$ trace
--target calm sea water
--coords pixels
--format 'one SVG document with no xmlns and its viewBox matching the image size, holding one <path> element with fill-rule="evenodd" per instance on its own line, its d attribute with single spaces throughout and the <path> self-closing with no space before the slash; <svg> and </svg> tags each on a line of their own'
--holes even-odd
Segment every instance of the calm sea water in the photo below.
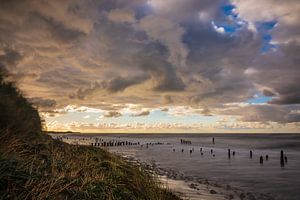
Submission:
<svg viewBox="0 0 300 200">
<path fill-rule="evenodd" d="M 115 140 L 138 142 L 144 147 L 137 146 L 121 147 L 111 147 L 110 150 L 119 153 L 132 156 L 142 161 L 150 163 L 155 162 L 157 166 L 161 168 L 174 170 L 188 176 L 217 182 L 221 184 L 233 186 L 254 193 L 259 193 L 270 194 L 277 199 L 300 200 L 300 134 L 199 134 L 126 134 L 118 134 L 109 135 L 89 135 L 89 140 L 84 141 L 88 144 L 96 137 L 102 138 L 106 141 Z M 280 151 L 283 150 L 288 159 L 288 163 L 283 167 L 280 166 Z M 157 145 L 146 147 L 145 143 L 158 142 L 164 143 L 164 145 Z M 192 145 L 181 145 L 180 139 L 192 141 Z M 235 156 L 232 156 L 229 160 L 227 154 L 228 148 L 235 152 Z M 264 156 L 264 162 L 261 166 L 259 160 L 260 155 Z M 249 159 L 249 150 L 253 150 L 253 158 Z M 269 161 L 265 160 L 265 155 L 269 155 Z M 212 137 L 215 137 L 215 144 L 212 143 Z M 201 157 L 200 148 L 204 149 Z M 190 153 L 191 148 L 194 148 L 194 152 Z M 212 148 L 214 156 L 210 153 Z M 77 138 L 80 136 L 73 136 Z"/>
</svg>

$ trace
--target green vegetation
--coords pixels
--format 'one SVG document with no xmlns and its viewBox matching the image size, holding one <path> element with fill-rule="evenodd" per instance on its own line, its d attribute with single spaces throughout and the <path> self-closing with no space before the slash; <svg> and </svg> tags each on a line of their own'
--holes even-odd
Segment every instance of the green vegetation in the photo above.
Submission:
<svg viewBox="0 0 300 200">
<path fill-rule="evenodd" d="M 137 166 L 128 162 L 123 159 L 104 150 L 96 148 L 83 146 L 74 146 L 53 139 L 42 132 L 41 120 L 37 111 L 20 93 L 13 84 L 4 80 L 5 75 L 2 70 L 0 77 L 0 169 L 0 199 L 112 199 L 149 199 L 147 200 L 170 199 L 174 200 L 180 199 L 166 189 L 163 189 L 160 184 L 154 176 L 144 171 Z"/>
</svg>

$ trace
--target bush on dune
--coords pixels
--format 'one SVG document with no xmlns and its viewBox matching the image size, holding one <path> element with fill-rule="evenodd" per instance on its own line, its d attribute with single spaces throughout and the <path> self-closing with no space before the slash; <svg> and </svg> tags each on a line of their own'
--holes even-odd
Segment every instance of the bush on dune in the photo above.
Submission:
<svg viewBox="0 0 300 200">
<path fill-rule="evenodd" d="M 13 83 L 5 80 L 6 74 L 4 70 L 0 68 L 0 126 L 0 130 L 9 130 L 11 134 L 21 134 L 30 138 L 35 137 L 41 132 L 41 120 L 39 116 L 38 112 L 22 95 L 19 90 L 15 87 Z"/>
</svg>

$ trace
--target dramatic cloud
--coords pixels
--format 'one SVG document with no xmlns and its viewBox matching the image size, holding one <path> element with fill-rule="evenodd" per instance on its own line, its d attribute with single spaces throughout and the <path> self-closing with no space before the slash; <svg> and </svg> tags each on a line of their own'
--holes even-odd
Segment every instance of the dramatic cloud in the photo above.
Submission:
<svg viewBox="0 0 300 200">
<path fill-rule="evenodd" d="M 242 121 L 247 122 L 253 122 L 268 123 L 272 122 L 283 123 L 289 123 L 298 122 L 300 115 L 300 113 L 294 111 L 297 111 L 297 107 L 293 106 L 288 106 L 266 105 L 247 105 L 249 106 L 245 106 L 237 108 L 230 108 L 223 112 L 223 114 L 230 115 L 235 115 L 240 116 Z"/>
<path fill-rule="evenodd" d="M 0 55 L 0 60 L 1 66 L 8 66 L 6 67 L 11 68 L 15 66 L 22 58 L 22 56 L 18 53 L 20 52 L 15 51 L 12 49 L 5 48 L 4 50 L 3 48 L 3 53 L 4 54 Z"/>
<path fill-rule="evenodd" d="M 151 15 L 141 20 L 140 25 L 141 28 L 146 31 L 147 34 L 152 40 L 161 42 L 163 44 L 167 47 L 170 55 L 168 59 L 169 62 L 173 64 L 177 67 L 185 67 L 186 65 L 186 59 L 188 52 L 187 48 L 185 46 L 182 42 L 182 37 L 184 33 L 184 29 L 170 19 L 158 16 L 155 16 Z"/>
<path fill-rule="evenodd" d="M 33 103 L 35 106 L 43 108 L 54 108 L 56 104 L 56 101 L 51 99 L 43 99 L 39 97 L 35 97 L 37 98 L 30 98 L 29 101 Z"/>
<path fill-rule="evenodd" d="M 265 124 L 277 123 L 286 128 L 299 122 L 300 98 L 299 86 L 300 74 L 299 61 L 300 49 L 300 9 L 298 0 L 281 1 L 277 0 L 266 0 L 262 2 L 257 0 L 174 0 L 105 0 L 101 1 L 87 0 L 43 1 L 14 0 L 0 2 L 0 67 L 7 70 L 12 80 L 16 81 L 21 90 L 39 109 L 47 118 L 52 116 L 51 123 L 58 119 L 66 121 L 72 126 L 70 120 L 78 119 L 74 115 L 83 111 L 64 108 L 77 107 L 89 108 L 80 119 L 90 120 L 81 127 L 89 127 L 88 123 L 102 116 L 101 120 L 120 128 L 120 120 L 139 120 L 139 127 L 151 127 L 150 121 L 166 119 L 164 128 L 168 128 L 168 116 L 173 116 L 175 121 L 179 115 L 186 117 L 183 125 L 173 126 L 184 129 L 188 127 L 194 129 L 204 117 L 210 118 L 212 124 L 220 118 L 235 117 L 236 123 L 232 127 L 254 127 L 271 128 Z M 92 115 L 91 109 L 98 110 L 97 116 Z M 135 110 L 126 114 L 126 110 Z M 198 122 L 191 126 L 192 121 Z M 224 124 L 219 125 L 225 129 Z"/>
<path fill-rule="evenodd" d="M 300 42 L 294 41 L 293 41 L 279 45 L 277 51 L 272 53 L 261 55 L 259 60 L 255 61 L 251 69 L 255 69 L 256 73 L 248 76 L 254 80 L 252 81 L 256 83 L 268 88 L 272 89 L 272 91 L 268 90 L 264 90 L 264 94 L 267 96 L 272 96 L 273 98 L 269 103 L 276 104 L 300 104 L 300 92 L 299 87 L 300 73 L 300 69 L 299 65 L 300 61 L 299 54 L 300 56 Z"/>
<path fill-rule="evenodd" d="M 82 89 L 84 88 L 79 88 L 76 94 L 70 94 L 70 97 L 71 99 L 76 97 L 79 99 L 83 99 L 86 97 L 85 96 L 93 94 L 96 90 L 103 90 L 109 92 L 115 93 L 116 92 L 120 92 L 133 85 L 138 84 L 146 80 L 148 78 L 144 77 L 137 77 L 127 78 L 117 77 L 107 81 L 103 81 L 99 83 L 100 82 L 95 82 L 88 88 Z"/>
<path fill-rule="evenodd" d="M 299 24 L 300 16 L 299 10 L 300 10 L 299 0 L 288 0 L 284 1 L 276 0 L 266 0 L 262 2 L 257 3 L 257 0 L 246 0 L 248 1 L 240 0 L 231 0 L 236 6 L 237 12 L 244 18 L 252 23 L 255 23 L 269 21 L 274 21 L 278 23 L 277 27 L 275 29 L 273 34 L 276 42 L 286 42 L 292 40 L 296 40 L 294 39 L 300 40 L 300 33 L 299 35 L 300 28 Z"/>
</svg>

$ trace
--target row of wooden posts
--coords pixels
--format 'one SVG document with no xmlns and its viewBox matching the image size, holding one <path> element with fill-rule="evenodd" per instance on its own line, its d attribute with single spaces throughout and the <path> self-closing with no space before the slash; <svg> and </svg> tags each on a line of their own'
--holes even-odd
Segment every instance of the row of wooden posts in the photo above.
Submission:
<svg viewBox="0 0 300 200">
<path fill-rule="evenodd" d="M 114 141 L 107 141 L 109 142 L 103 141 L 99 142 L 91 143 L 91 146 L 98 147 L 96 146 L 101 147 L 99 146 L 106 147 L 121 146 L 135 146 L 140 145 L 140 142 L 136 142 L 124 141 L 116 141 L 112 140 Z"/>
<path fill-rule="evenodd" d="M 287 165 L 288 159 L 286 155 L 285 155 L 283 150 L 281 150 L 280 163 L 280 164 L 283 168 L 285 165 L 286 163 Z M 264 156 L 262 155 L 261 155 L 259 160 L 260 164 L 263 164 L 264 160 Z M 228 149 L 228 159 L 230 159 L 231 155 L 231 151 L 232 150 Z M 252 149 L 251 151 L 250 149 L 249 155 L 252 160 L 253 154 Z M 266 162 L 267 161 L 269 160 L 269 156 L 267 154 L 265 157 Z M 235 154 L 234 150 L 232 153 L 233 157 Z"/>
<path fill-rule="evenodd" d="M 287 165 L 288 160 L 286 154 L 285 156 L 283 150 L 281 150 L 280 163 L 282 167 L 284 167 L 286 163 Z M 228 149 L 228 159 L 231 159 L 231 155 L 234 156 L 235 156 L 235 151 L 231 151 L 231 149 Z M 259 160 L 260 164 L 263 164 L 264 160 L 264 157 L 261 155 Z M 252 159 L 253 155 L 252 149 L 251 151 L 250 149 L 249 156 L 250 154 L 250 159 Z M 204 155 L 203 150 L 203 148 L 200 148 L 200 152 L 202 156 Z M 189 151 L 191 155 L 194 151 L 194 148 L 193 148 L 189 150 Z M 266 162 L 267 161 L 269 160 L 269 156 L 267 154 L 265 157 Z M 210 152 L 211 153 L 214 158 L 215 156 L 215 154 L 213 154 L 213 149 L 211 149 Z M 177 151 L 175 150 L 177 149 L 173 148 L 173 152 Z M 184 152 L 184 150 L 182 147 L 181 152 Z"/>
<path fill-rule="evenodd" d="M 143 147 L 145 145 L 147 149 L 150 146 L 158 145 L 162 145 L 165 143 L 157 142 L 151 142 L 144 144 L 140 144 L 140 142 L 121 141 L 114 141 L 116 140 L 109 141 L 107 142 L 102 139 L 98 140 L 97 140 L 93 143 L 91 143 L 91 146 L 98 147 L 105 147 L 122 146 L 135 146 L 140 145 L 140 147 Z"/>
<path fill-rule="evenodd" d="M 186 144 L 191 145 L 193 143 L 189 140 L 187 140 L 181 139 L 181 144 Z"/>
<path fill-rule="evenodd" d="M 287 165 L 288 159 L 286 155 L 285 155 L 283 150 L 281 150 L 280 157 L 280 163 L 281 167 L 284 167 L 286 163 Z M 259 160 L 260 164 L 263 164 L 264 160 L 264 157 L 261 155 Z M 228 159 L 232 158 L 231 157 L 231 151 L 232 150 L 228 149 Z M 182 139 L 181 140 L 181 144 L 191 144 L 191 141 L 187 142 L 189 143 L 185 143 L 182 141 L 187 141 Z M 251 160 L 253 156 L 253 153 L 251 149 L 250 151 L 250 156 Z M 266 162 L 267 161 L 269 160 L 269 156 L 267 154 L 265 157 Z M 212 139 L 212 143 L 215 144 L 215 139 L 214 136 Z M 212 153 L 214 158 L 215 156 L 215 154 L 213 154 L 213 149 L 211 149 L 211 155 Z M 194 150 L 194 149 L 193 147 L 190 151 L 190 155 Z M 232 156 L 235 156 L 235 151 L 232 151 Z M 203 155 L 202 148 L 200 148 L 201 155 Z M 180 150 L 183 152 L 184 150 L 185 149 Z M 175 151 L 175 149 L 172 150 Z"/>
</svg>

